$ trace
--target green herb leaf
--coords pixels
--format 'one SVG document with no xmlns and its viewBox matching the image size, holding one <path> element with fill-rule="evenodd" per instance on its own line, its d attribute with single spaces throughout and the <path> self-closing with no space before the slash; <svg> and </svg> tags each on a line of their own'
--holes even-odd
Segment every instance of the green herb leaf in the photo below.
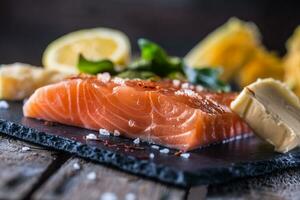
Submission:
<svg viewBox="0 0 300 200">
<path fill-rule="evenodd" d="M 183 72 L 182 69 L 182 61 L 180 58 L 176 57 L 169 57 L 165 50 L 155 43 L 145 39 L 139 39 L 138 42 L 141 52 L 141 58 L 136 61 L 134 65 L 133 65 L 136 70 L 146 70 L 146 69 L 153 72 L 158 75 L 163 77 L 173 72 Z"/>
<path fill-rule="evenodd" d="M 210 67 L 204 68 L 193 68 L 186 66 L 184 68 L 185 74 L 189 82 L 196 84 L 199 84 L 209 89 L 227 92 L 231 90 L 230 86 L 219 80 L 219 75 L 221 74 L 222 70 L 218 68 L 208 68 Z"/>
<path fill-rule="evenodd" d="M 108 72 L 112 74 L 115 74 L 114 66 L 113 62 L 107 59 L 105 59 L 98 61 L 90 61 L 85 58 L 80 54 L 79 56 L 79 60 L 77 64 L 77 69 L 78 67 L 79 71 L 83 73 L 94 74 L 105 72 Z"/>
<path fill-rule="evenodd" d="M 129 64 L 128 67 L 129 70 L 136 70 L 138 71 L 151 70 L 151 62 L 143 59 L 141 58 L 139 58 Z"/>
<path fill-rule="evenodd" d="M 103 72 L 108 72 L 114 75 L 124 78 L 134 79 L 135 78 L 151 80 L 159 80 L 161 76 L 161 78 L 165 78 L 185 80 L 187 79 L 190 82 L 194 84 L 199 84 L 209 89 L 220 91 L 230 91 L 230 86 L 226 84 L 219 80 L 219 76 L 222 71 L 217 68 L 193 68 L 186 66 L 181 58 L 177 57 L 172 57 L 167 54 L 165 50 L 155 43 L 150 41 L 146 39 L 139 39 L 138 44 L 141 51 L 141 57 L 136 60 L 128 65 L 128 70 L 120 72 L 119 74 L 115 71 L 113 62 L 107 59 L 102 60 L 98 61 L 90 61 L 86 59 L 81 55 L 79 57 L 79 61 L 77 65 L 79 71 L 84 73 L 95 74 Z"/>
<path fill-rule="evenodd" d="M 164 64 L 167 60 L 167 54 L 160 46 L 155 43 L 143 38 L 138 40 L 138 44 L 141 50 L 141 56 L 144 60 L 151 61 L 155 60 L 158 63 L 162 63 Z"/>
</svg>

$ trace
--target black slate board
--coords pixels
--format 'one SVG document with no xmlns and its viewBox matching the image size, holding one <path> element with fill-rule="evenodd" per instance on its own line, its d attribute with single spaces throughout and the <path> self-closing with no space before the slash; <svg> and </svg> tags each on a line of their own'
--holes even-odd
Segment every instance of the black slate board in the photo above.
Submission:
<svg viewBox="0 0 300 200">
<path fill-rule="evenodd" d="M 143 143 L 138 146 L 137 149 L 131 150 L 127 146 L 134 146 L 132 140 L 120 137 L 108 136 L 101 136 L 102 141 L 86 141 L 83 137 L 89 133 L 98 133 L 88 130 L 74 127 L 55 124 L 54 126 L 47 125 L 42 121 L 26 118 L 22 116 L 22 102 L 9 102 L 10 108 L 6 110 L 0 108 L 0 132 L 24 140 L 59 150 L 66 151 L 97 162 L 106 164 L 125 171 L 171 184 L 183 187 L 205 184 L 219 183 L 242 177 L 261 175 L 267 173 L 277 170 L 300 166 L 300 149 L 296 149 L 286 154 L 280 154 L 273 151 L 273 147 L 255 137 L 251 137 L 223 144 L 218 144 L 191 152 L 190 157 L 187 159 L 173 155 L 177 151 L 171 150 L 170 154 L 163 154 L 156 150 L 151 148 L 149 144 Z M 155 155 L 154 159 L 149 159 L 149 155 L 152 151 Z"/>
</svg>

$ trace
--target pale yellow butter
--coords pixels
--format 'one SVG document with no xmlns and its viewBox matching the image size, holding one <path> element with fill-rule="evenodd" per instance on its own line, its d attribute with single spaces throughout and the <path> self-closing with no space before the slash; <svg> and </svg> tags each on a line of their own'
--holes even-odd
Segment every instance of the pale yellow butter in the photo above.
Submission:
<svg viewBox="0 0 300 200">
<path fill-rule="evenodd" d="M 300 144 L 300 103 L 298 97 L 283 83 L 270 78 L 271 79 L 263 79 L 255 82 L 244 88 L 240 94 L 231 104 L 231 109 L 242 117 L 254 131 L 259 136 L 275 146 L 275 150 L 279 152 L 286 152 L 296 147 Z"/>
<path fill-rule="evenodd" d="M 20 100 L 25 98 L 29 96 L 38 88 L 45 85 L 57 82 L 71 75 L 70 73 L 65 73 L 52 70 L 44 69 L 40 67 L 35 67 L 27 64 L 17 63 L 13 63 L 15 64 L 3 65 L 0 66 L 0 99 L 13 100 Z"/>
</svg>

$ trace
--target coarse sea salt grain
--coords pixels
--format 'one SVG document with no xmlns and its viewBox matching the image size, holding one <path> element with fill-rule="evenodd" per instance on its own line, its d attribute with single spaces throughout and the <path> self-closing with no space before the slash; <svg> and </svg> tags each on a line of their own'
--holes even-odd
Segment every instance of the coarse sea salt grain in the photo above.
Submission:
<svg viewBox="0 0 300 200">
<path fill-rule="evenodd" d="M 156 149 L 158 150 L 160 147 L 156 145 L 151 145 L 151 148 Z"/>
<path fill-rule="evenodd" d="M 190 157 L 190 154 L 188 153 L 184 153 L 180 154 L 181 157 L 186 158 L 186 159 Z"/>
<path fill-rule="evenodd" d="M 8 109 L 9 107 L 9 105 L 6 101 L 2 100 L 0 102 L 0 109 Z"/>
<path fill-rule="evenodd" d="M 30 147 L 25 147 L 27 146 L 23 147 L 22 146 L 21 151 L 25 152 L 30 150 Z"/>
<path fill-rule="evenodd" d="M 181 90 L 177 90 L 175 93 L 175 95 L 185 95 L 185 93 Z"/>
<path fill-rule="evenodd" d="M 75 162 L 73 165 L 73 169 L 78 170 L 81 168 L 79 164 L 80 163 Z"/>
<path fill-rule="evenodd" d="M 162 149 L 161 148 L 160 153 L 168 154 L 170 150 L 166 148 Z"/>
<path fill-rule="evenodd" d="M 181 82 L 179 81 L 181 80 L 174 79 L 172 82 L 175 87 L 179 87 Z"/>
<path fill-rule="evenodd" d="M 136 138 L 133 142 L 135 144 L 139 144 L 140 142 L 140 138 Z"/>
<path fill-rule="evenodd" d="M 87 175 L 87 179 L 90 180 L 95 180 L 96 178 L 96 173 L 94 172 L 89 172 Z"/>
<path fill-rule="evenodd" d="M 179 90 L 175 92 L 175 95 L 180 95 L 192 97 L 197 97 L 197 93 L 192 90 L 188 89 L 182 89 L 184 90 Z"/>
<path fill-rule="evenodd" d="M 106 192 L 102 194 L 100 200 L 118 200 L 117 196 L 116 195 L 116 194 L 110 192 Z"/>
<path fill-rule="evenodd" d="M 91 133 L 86 136 L 86 140 L 96 140 L 97 138 L 97 136 L 95 134 Z"/>
<path fill-rule="evenodd" d="M 110 81 L 111 77 L 109 73 L 108 72 L 104 72 L 104 73 L 98 75 L 98 80 L 99 78 L 102 82 L 106 83 Z"/>
<path fill-rule="evenodd" d="M 204 87 L 200 85 L 197 85 L 196 87 L 196 91 L 199 92 L 203 91 L 204 89 Z"/>
<path fill-rule="evenodd" d="M 133 193 L 128 193 L 126 194 L 124 199 L 127 200 L 136 200 L 136 195 Z"/>
<path fill-rule="evenodd" d="M 120 85 L 124 85 L 125 81 L 125 80 L 119 77 L 116 77 L 112 79 L 113 82 Z"/>
<path fill-rule="evenodd" d="M 114 130 L 113 135 L 116 136 L 120 136 L 120 132 L 118 130 Z"/>
<path fill-rule="evenodd" d="M 189 83 L 183 83 L 181 86 L 182 89 L 188 89 L 189 87 Z"/>
<path fill-rule="evenodd" d="M 152 159 L 156 156 L 152 153 L 150 153 L 149 156 L 150 159 Z"/>
<path fill-rule="evenodd" d="M 110 134 L 108 130 L 104 129 L 99 129 L 99 134 L 105 136 L 109 136 Z"/>
</svg>

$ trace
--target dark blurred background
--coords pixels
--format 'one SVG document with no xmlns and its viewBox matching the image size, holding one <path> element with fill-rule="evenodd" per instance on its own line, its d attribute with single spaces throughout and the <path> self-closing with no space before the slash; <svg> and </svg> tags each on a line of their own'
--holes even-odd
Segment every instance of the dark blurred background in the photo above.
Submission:
<svg viewBox="0 0 300 200">
<path fill-rule="evenodd" d="M 175 55 L 183 56 L 198 42 L 205 36 L 233 16 L 239 17 L 244 20 L 250 20 L 256 23 L 262 33 L 264 43 L 269 49 L 277 51 L 282 55 L 285 51 L 285 46 L 286 39 L 290 36 L 297 25 L 300 24 L 300 5 L 299 1 L 267 0 L 239 0 L 232 1 L 220 0 L 150 0 L 146 1 L 140 0 L 113 0 L 107 1 L 91 0 L 0 0 L 0 63 L 23 62 L 39 65 L 41 61 L 41 55 L 47 44 L 63 34 L 79 29 L 97 27 L 102 26 L 115 28 L 124 31 L 130 38 L 134 51 L 137 50 L 136 42 L 137 38 L 144 37 L 159 43 L 171 53 Z"/>
</svg>

